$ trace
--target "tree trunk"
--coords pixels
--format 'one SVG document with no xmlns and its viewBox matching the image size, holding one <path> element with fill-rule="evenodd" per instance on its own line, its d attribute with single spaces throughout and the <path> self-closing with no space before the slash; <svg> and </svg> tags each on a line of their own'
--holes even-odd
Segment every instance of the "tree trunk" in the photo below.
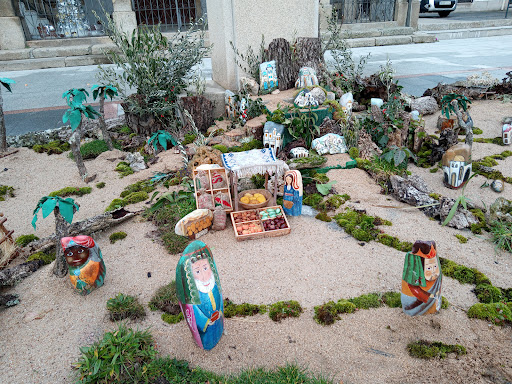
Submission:
<svg viewBox="0 0 512 384">
<path fill-rule="evenodd" d="M 276 64 L 278 82 L 280 90 L 286 90 L 294 88 L 296 79 L 297 79 L 299 69 L 297 62 L 292 59 L 292 53 L 289 42 L 283 38 L 278 38 L 273 40 L 269 45 L 268 52 L 268 60 L 275 60 Z"/>
<path fill-rule="evenodd" d="M 191 115 L 198 130 L 203 133 L 206 133 L 208 129 L 214 122 L 213 113 L 214 106 L 212 102 L 202 95 L 197 96 L 185 97 L 184 96 L 181 100 L 184 109 L 186 109 Z M 191 131 L 192 128 L 187 120 L 185 127 L 184 132 Z"/>
<path fill-rule="evenodd" d="M 65 259 L 63 250 L 59 243 L 56 246 L 56 258 L 55 263 L 53 269 L 53 274 L 59 277 L 63 277 L 67 275 L 68 271 L 68 267 L 67 263 Z M 54 207 L 54 211 L 56 226 L 56 237 L 58 242 L 60 242 L 60 239 L 69 235 L 69 225 L 61 215 L 58 207 Z"/>
<path fill-rule="evenodd" d="M 72 135 L 71 135 L 70 139 L 71 149 L 73 154 L 79 171 L 80 177 L 85 181 L 87 177 L 87 170 L 84 163 L 80 150 L 81 128 L 81 123 Z"/>
<path fill-rule="evenodd" d="M 319 38 L 309 38 L 301 37 L 297 38 L 296 45 L 296 56 L 295 61 L 298 68 L 305 67 L 312 67 L 316 71 L 319 82 L 322 83 L 321 79 L 324 69 L 324 58 L 322 52 L 321 42 Z"/>
<path fill-rule="evenodd" d="M 109 149 L 109 150 L 113 150 L 114 148 L 109 134 L 107 128 L 105 121 L 104 114 L 104 110 L 105 94 L 103 93 L 101 94 L 100 95 L 100 101 L 99 99 L 100 107 L 99 105 L 100 111 L 99 110 L 100 114 L 99 120 L 101 131 L 102 131 L 103 139 L 107 145 Z"/>
<path fill-rule="evenodd" d="M 3 98 L 1 92 L 1 88 L 0 91 L 0 152 L 5 152 L 7 151 L 6 132 L 5 122 L 4 118 L 3 107 Z"/>
</svg>

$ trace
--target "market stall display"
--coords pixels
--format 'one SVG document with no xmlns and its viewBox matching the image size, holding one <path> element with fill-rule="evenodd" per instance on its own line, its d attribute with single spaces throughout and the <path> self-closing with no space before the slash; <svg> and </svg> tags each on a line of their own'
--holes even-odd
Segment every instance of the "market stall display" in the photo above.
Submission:
<svg viewBox="0 0 512 384">
<path fill-rule="evenodd" d="M 196 203 L 197 209 L 209 209 L 213 210 L 215 207 L 220 206 L 228 212 L 233 211 L 233 206 L 230 192 L 228 186 L 228 180 L 226 170 L 219 166 L 211 165 L 208 167 L 199 167 L 194 170 L 193 174 Z"/>
<path fill-rule="evenodd" d="M 239 241 L 269 237 L 282 236 L 290 233 L 291 229 L 285 214 L 281 206 L 274 206 L 272 207 L 262 208 L 250 210 L 234 212 L 231 213 L 231 219 L 235 234 L 235 238 Z"/>
</svg>

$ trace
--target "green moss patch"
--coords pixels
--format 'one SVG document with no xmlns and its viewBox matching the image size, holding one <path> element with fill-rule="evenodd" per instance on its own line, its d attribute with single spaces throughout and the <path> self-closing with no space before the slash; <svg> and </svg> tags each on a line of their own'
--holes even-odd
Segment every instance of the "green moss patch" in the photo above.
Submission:
<svg viewBox="0 0 512 384">
<path fill-rule="evenodd" d="M 327 160 L 327 158 L 316 154 L 310 153 L 311 154 L 307 157 L 296 158 L 288 160 L 287 163 L 291 168 L 301 169 L 310 168 L 317 168 L 324 164 Z"/>
<path fill-rule="evenodd" d="M 474 135 L 479 135 L 483 134 L 483 130 L 477 127 L 473 127 L 473 129 L 472 130 Z"/>
<path fill-rule="evenodd" d="M 105 210 L 107 212 L 115 210 L 128 205 L 137 203 L 149 199 L 148 193 L 143 191 L 138 192 L 133 192 L 129 194 L 124 198 L 117 198 L 113 200 Z"/>
<path fill-rule="evenodd" d="M 267 312 L 267 305 L 259 305 L 244 303 L 240 304 L 236 304 L 232 302 L 229 298 L 224 298 L 224 314 L 225 318 L 230 318 L 235 316 L 240 317 L 253 316 L 257 314 L 263 314 Z"/>
<path fill-rule="evenodd" d="M 441 309 L 447 309 L 449 306 L 450 305 L 448 300 L 443 296 L 442 297 Z"/>
<path fill-rule="evenodd" d="M 52 141 L 46 144 L 37 144 L 32 147 L 33 150 L 38 153 L 47 153 L 48 155 L 57 154 L 62 154 L 62 153 L 70 150 L 70 145 L 69 143 L 64 141 L 56 140 L 57 141 Z"/>
<path fill-rule="evenodd" d="M 136 192 L 144 192 L 149 193 L 155 190 L 155 187 L 152 185 L 150 180 L 141 180 L 124 188 L 123 192 L 121 192 L 120 197 L 124 198 L 128 196 L 130 194 Z"/>
<path fill-rule="evenodd" d="M 116 232 L 111 234 L 109 237 L 110 243 L 113 244 L 117 241 L 126 238 L 127 236 L 126 232 L 119 231 L 121 232 Z"/>
<path fill-rule="evenodd" d="M 407 344 L 407 348 L 410 356 L 417 358 L 424 359 L 430 359 L 437 358 L 444 359 L 448 353 L 454 353 L 458 356 L 467 354 L 466 349 L 461 345 L 453 345 L 445 344 L 441 342 L 433 342 L 422 340 L 420 340 L 415 342 Z"/>
<path fill-rule="evenodd" d="M 129 163 L 122 161 L 118 163 L 115 169 L 116 172 L 119 172 L 121 178 L 129 175 L 134 173 L 134 172 L 129 165 Z"/>
<path fill-rule="evenodd" d="M 362 309 L 377 308 L 381 306 L 382 306 L 381 297 L 379 294 L 373 293 L 369 293 L 371 294 L 362 295 L 354 298 L 350 298 L 348 301 L 352 303 L 356 306 L 357 309 Z"/>
<path fill-rule="evenodd" d="M 353 159 L 355 159 L 359 157 L 359 149 L 355 147 L 353 147 L 349 149 L 349 156 Z"/>
<path fill-rule="evenodd" d="M 316 209 L 323 200 L 323 196 L 322 195 L 318 193 L 313 193 L 315 194 L 312 194 L 305 196 L 303 200 L 303 204 L 310 206 Z"/>
<path fill-rule="evenodd" d="M 506 145 L 504 144 L 501 136 L 493 138 L 477 138 L 473 139 L 473 142 L 482 143 L 489 143 L 502 146 Z"/>
<path fill-rule="evenodd" d="M 94 140 L 83 144 L 80 147 L 80 151 L 84 160 L 87 159 L 93 159 L 100 155 L 100 154 L 109 150 L 107 145 L 104 140 Z M 113 144 L 114 148 L 121 150 L 122 148 L 114 139 Z"/>
<path fill-rule="evenodd" d="M 335 210 L 342 206 L 346 201 L 350 200 L 350 196 L 346 194 L 341 195 L 337 194 L 329 196 L 325 201 L 324 201 L 318 205 L 319 209 L 326 211 L 330 211 Z"/>
<path fill-rule="evenodd" d="M 467 243 L 468 239 L 465 237 L 459 234 L 456 234 L 455 237 L 460 241 L 458 242 L 462 244 Z"/>
<path fill-rule="evenodd" d="M 462 284 L 491 284 L 490 280 L 481 272 L 474 268 L 472 269 L 462 265 L 460 265 L 450 260 L 440 257 L 441 266 L 441 270 L 444 275 L 453 278 L 457 280 Z"/>
<path fill-rule="evenodd" d="M 498 303 L 478 303 L 471 306 L 467 313 L 468 317 L 473 318 L 489 321 L 496 325 L 512 324 L 512 309 L 511 311 L 512 304 L 508 305 L 502 302 Z"/>
<path fill-rule="evenodd" d="M 27 258 L 27 261 L 40 260 L 41 260 L 45 263 L 43 264 L 48 264 L 52 263 L 55 259 L 56 258 L 55 253 L 48 254 L 43 252 L 38 252 L 31 255 Z"/>
<path fill-rule="evenodd" d="M 502 301 L 503 297 L 502 293 L 500 288 L 495 287 L 490 284 L 480 284 L 475 287 L 474 291 L 478 299 L 481 303 L 485 303 L 487 304 L 492 303 L 496 303 Z"/>
<path fill-rule="evenodd" d="M 400 241 L 397 237 L 395 237 L 385 234 L 379 234 L 377 237 L 376 241 L 382 244 L 396 249 L 403 252 L 408 252 L 412 250 L 412 245 L 414 245 L 410 242 L 404 242 Z"/>
<path fill-rule="evenodd" d="M 229 148 L 224 145 L 220 144 L 217 144 L 212 147 L 215 149 L 217 149 L 223 153 L 227 153 Z"/>
<path fill-rule="evenodd" d="M 314 318 L 317 323 L 324 325 L 332 325 L 335 321 L 340 319 L 340 314 L 345 313 L 351 313 L 356 310 L 356 306 L 352 303 L 346 300 L 339 300 L 338 302 L 330 301 L 322 305 L 314 307 L 315 314 Z"/>
<path fill-rule="evenodd" d="M 14 191 L 14 187 L 5 185 L 0 185 L 0 201 L 5 201 L 5 198 L 6 196 L 11 197 L 15 197 Z"/>
<path fill-rule="evenodd" d="M 61 197 L 74 196 L 72 195 L 78 196 L 82 196 L 86 194 L 90 194 L 92 192 L 92 188 L 90 187 L 81 187 L 83 188 L 75 187 L 66 187 L 59 190 L 51 192 L 49 195 L 51 197 L 59 196 Z"/>
<path fill-rule="evenodd" d="M 399 292 L 387 292 L 383 294 L 381 299 L 386 306 L 393 308 L 400 308 L 402 307 L 401 300 L 401 293 Z"/>
<path fill-rule="evenodd" d="M 299 317 L 303 310 L 300 304 L 297 301 L 291 300 L 289 301 L 280 301 L 273 304 L 269 305 L 268 310 L 269 308 L 269 317 L 274 321 L 279 322 L 284 319 L 290 317 Z"/>
<path fill-rule="evenodd" d="M 39 237 L 36 236 L 32 234 L 28 234 L 30 235 L 21 235 L 16 238 L 15 242 L 18 246 L 23 247 L 34 241 L 39 240 Z"/>
<path fill-rule="evenodd" d="M 137 298 L 132 296 L 120 293 L 113 298 L 110 298 L 107 302 L 107 309 L 109 312 L 109 317 L 111 321 L 116 321 L 123 320 L 128 318 L 132 320 L 145 317 L 146 315 L 144 308 L 139 302 Z"/>
<path fill-rule="evenodd" d="M 326 222 L 331 222 L 332 220 L 332 218 L 325 212 L 320 212 L 314 217 L 317 219 Z"/>
<path fill-rule="evenodd" d="M 172 325 L 176 322 L 181 321 L 182 318 L 178 320 L 179 315 L 181 314 L 181 310 L 178 299 L 176 291 L 176 283 L 174 280 L 168 284 L 159 288 L 155 293 L 148 304 L 149 308 L 153 311 L 158 310 L 164 311 L 166 313 L 163 313 L 171 316 L 166 316 L 165 320 L 163 314 L 161 319 L 169 323 L 168 319 L 169 320 L 174 319 L 175 322 L 170 322 Z"/>
<path fill-rule="evenodd" d="M 100 182 L 96 184 L 96 188 L 100 189 L 104 188 L 106 184 L 104 183 L 106 182 Z"/>
<path fill-rule="evenodd" d="M 183 320 L 184 320 L 184 317 L 182 312 L 181 312 L 176 315 L 171 314 L 167 313 L 162 313 L 161 318 L 163 321 L 169 324 L 174 324 L 178 323 Z"/>
</svg>

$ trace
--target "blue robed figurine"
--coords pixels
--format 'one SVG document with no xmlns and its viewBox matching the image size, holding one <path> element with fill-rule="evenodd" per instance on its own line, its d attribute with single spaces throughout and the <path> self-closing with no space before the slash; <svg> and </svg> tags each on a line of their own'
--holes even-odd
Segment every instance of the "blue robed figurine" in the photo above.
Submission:
<svg viewBox="0 0 512 384">
<path fill-rule="evenodd" d="M 283 198 L 283 209 L 286 215 L 291 216 L 296 216 L 301 215 L 302 211 L 302 198 L 303 192 L 302 177 L 300 171 L 296 170 L 290 170 L 285 173 L 285 182 Z"/>
<path fill-rule="evenodd" d="M 215 263 L 210 250 L 203 242 L 197 240 L 188 245 L 178 263 L 176 271 L 176 278 L 177 294 L 182 311 L 197 344 L 205 350 L 211 350 L 219 341 L 223 332 L 223 304 L 222 291 Z"/>
</svg>

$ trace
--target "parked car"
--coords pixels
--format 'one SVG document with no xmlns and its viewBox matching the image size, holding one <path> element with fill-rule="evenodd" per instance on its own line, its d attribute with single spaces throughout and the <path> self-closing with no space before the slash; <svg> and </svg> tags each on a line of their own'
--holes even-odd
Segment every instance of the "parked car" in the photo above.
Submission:
<svg viewBox="0 0 512 384">
<path fill-rule="evenodd" d="M 451 12 L 455 10 L 458 2 L 458 0 L 421 0 L 420 5 L 420 13 L 433 12 L 437 12 L 440 17 L 447 17 Z"/>
</svg>

